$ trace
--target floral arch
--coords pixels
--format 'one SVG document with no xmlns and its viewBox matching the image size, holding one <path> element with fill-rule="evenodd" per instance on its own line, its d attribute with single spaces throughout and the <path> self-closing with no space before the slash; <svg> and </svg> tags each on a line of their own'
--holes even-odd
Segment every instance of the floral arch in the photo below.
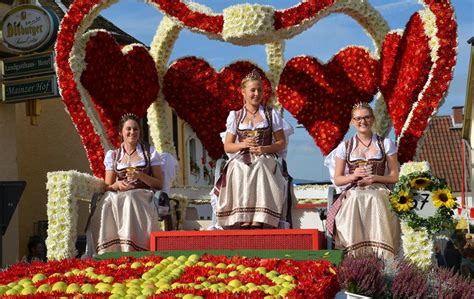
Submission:
<svg viewBox="0 0 474 299">
<path fill-rule="evenodd" d="M 336 0 L 304 0 L 292 7 L 278 10 L 270 6 L 257 4 L 240 4 L 228 7 L 220 14 L 203 5 L 185 1 L 151 0 L 145 1 L 165 14 L 157 29 L 150 50 L 140 45 L 119 46 L 110 33 L 102 30 L 86 31 L 100 12 L 119 0 L 82 0 L 73 2 L 62 22 L 56 45 L 56 61 L 59 84 L 64 104 L 82 140 L 94 176 L 101 179 L 104 175 L 103 160 L 105 151 L 119 144 L 113 128 L 122 114 L 132 112 L 140 116 L 147 114 L 153 142 L 159 151 L 174 153 L 168 110 L 168 105 L 193 128 L 212 158 L 219 158 L 223 151 L 218 133 L 224 129 L 213 124 L 225 123 L 225 116 L 240 103 L 235 91 L 242 77 L 256 67 L 265 78 L 266 97 L 287 110 L 306 128 L 323 154 L 327 154 L 340 142 L 347 131 L 351 108 L 357 101 L 370 101 L 376 96 L 375 108 L 382 121 L 376 131 L 385 136 L 393 123 L 399 147 L 399 159 L 403 162 L 411 160 L 416 154 L 430 119 L 442 104 L 450 82 L 456 59 L 457 38 L 454 12 L 449 0 L 424 0 L 422 9 L 411 16 L 404 29 L 391 30 L 379 12 L 366 1 Z M 343 13 L 353 18 L 362 26 L 374 43 L 375 53 L 361 46 L 349 46 L 339 51 L 325 64 L 309 55 L 284 60 L 284 42 L 302 32 L 331 13 Z M 237 61 L 217 71 L 205 60 L 194 57 L 180 58 L 169 65 L 169 59 L 179 32 L 184 28 L 220 40 L 238 45 L 266 44 L 267 73 L 251 61 Z M 195 91 L 198 95 L 174 97 L 170 91 L 182 88 Z M 209 98 L 198 94 L 205 87 L 213 89 L 215 96 Z M 203 115 L 212 121 L 202 122 L 195 114 Z M 207 108 L 212 102 L 213 112 Z"/>
</svg>

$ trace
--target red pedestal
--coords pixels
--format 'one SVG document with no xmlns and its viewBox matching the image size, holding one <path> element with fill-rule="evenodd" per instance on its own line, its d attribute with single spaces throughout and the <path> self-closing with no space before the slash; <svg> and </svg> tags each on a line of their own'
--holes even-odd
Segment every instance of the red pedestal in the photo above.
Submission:
<svg viewBox="0 0 474 299">
<path fill-rule="evenodd" d="M 268 230 L 232 230 L 198 231 L 175 231 L 153 232 L 150 237 L 150 251 L 169 250 L 236 250 L 238 249 L 251 250 L 317 250 L 325 248 L 324 233 L 314 229 L 288 229 L 286 230 L 274 229 Z"/>
</svg>

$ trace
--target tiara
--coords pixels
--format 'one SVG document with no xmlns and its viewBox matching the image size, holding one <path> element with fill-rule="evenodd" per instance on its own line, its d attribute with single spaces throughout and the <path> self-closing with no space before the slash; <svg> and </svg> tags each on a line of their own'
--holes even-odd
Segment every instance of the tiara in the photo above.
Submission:
<svg viewBox="0 0 474 299">
<path fill-rule="evenodd" d="M 366 102 L 359 102 L 355 104 L 354 104 L 352 108 L 354 110 L 356 109 L 367 108 L 371 109 L 370 105 Z"/>
<path fill-rule="evenodd" d="M 243 82 L 249 81 L 252 80 L 256 80 L 261 81 L 261 77 L 257 69 L 253 69 L 250 73 L 246 75 L 242 81 Z"/>
<path fill-rule="evenodd" d="M 139 119 L 137 115 L 133 113 L 127 113 L 123 115 L 122 114 L 121 121 L 123 122 L 129 119 L 139 120 L 137 119 Z"/>
</svg>

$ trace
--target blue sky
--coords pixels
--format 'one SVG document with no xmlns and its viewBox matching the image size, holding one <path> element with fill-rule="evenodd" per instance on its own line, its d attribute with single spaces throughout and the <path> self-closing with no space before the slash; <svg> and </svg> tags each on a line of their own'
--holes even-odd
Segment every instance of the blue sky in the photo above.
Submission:
<svg viewBox="0 0 474 299">
<path fill-rule="evenodd" d="M 340 49 L 349 45 L 361 45 L 373 50 L 372 42 L 359 25 L 348 16 L 341 14 L 334 14 L 325 18 L 301 34 L 286 42 L 285 53 L 285 60 L 298 55 L 311 55 L 323 61 L 327 61 Z M 176 43 L 171 56 L 171 62 L 182 57 L 191 55 L 205 58 L 217 70 L 236 60 L 251 59 L 267 71 L 264 46 L 257 46 L 241 47 L 210 39 L 203 35 L 183 30 Z M 458 58 L 453 80 L 444 105 L 440 109 L 438 115 L 449 115 L 453 106 L 464 106 L 470 48 L 466 41 L 474 35 L 474 0 L 453 0 L 458 24 Z M 101 13 L 107 18 L 122 29 L 149 46 L 163 15 L 153 7 L 135 0 L 122 0 Z M 295 178 L 322 181 L 328 180 L 328 173 L 322 162 L 323 156 L 307 132 L 303 129 L 296 129 L 296 133 L 291 137 L 288 156 L 288 163 L 291 173 Z M 423 7 L 415 0 L 371 0 L 370 2 L 383 16 L 387 21 L 391 29 L 404 28 L 411 15 Z M 194 0 L 211 8 L 216 12 L 220 12 L 226 7 L 240 3 L 257 3 L 271 5 L 277 8 L 285 8 L 295 5 L 300 0 L 280 0 L 276 1 L 260 0 L 241 1 L 237 0 Z M 286 112 L 285 116 L 294 126 L 297 122 Z"/>
</svg>

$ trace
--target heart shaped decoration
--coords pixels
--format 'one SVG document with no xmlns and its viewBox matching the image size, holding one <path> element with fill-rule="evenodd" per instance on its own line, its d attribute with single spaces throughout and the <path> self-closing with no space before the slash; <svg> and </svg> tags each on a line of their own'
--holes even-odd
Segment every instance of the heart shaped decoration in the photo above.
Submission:
<svg viewBox="0 0 474 299">
<path fill-rule="evenodd" d="M 453 7 L 448 3 L 440 3 L 436 1 L 426 1 L 426 9 L 412 15 L 403 36 L 397 36 L 392 32 L 385 37 L 382 52 L 382 78 L 380 88 L 385 98 L 386 104 L 398 138 L 398 156 L 401 163 L 413 160 L 420 148 L 420 141 L 429 123 L 430 118 L 434 115 L 442 102 L 451 80 L 456 58 L 457 35 Z"/>
<path fill-rule="evenodd" d="M 368 50 L 360 47 L 349 47 L 340 51 L 326 64 L 322 64 L 315 58 L 307 56 L 296 57 L 289 60 L 282 72 L 277 90 L 278 100 L 307 130 L 325 156 L 334 149 L 343 138 L 348 129 L 351 116 L 351 110 L 354 104 L 361 101 L 370 102 L 377 89 L 379 76 L 378 61 L 372 58 Z"/>
<path fill-rule="evenodd" d="M 411 110 L 426 82 L 432 65 L 428 43 L 428 38 L 425 34 L 422 21 L 419 15 L 415 14 L 410 19 L 402 36 L 395 33 L 391 33 L 386 36 L 383 43 L 381 59 L 382 69 L 382 77 L 380 88 L 385 100 L 389 114 L 392 120 L 396 135 L 399 136 L 406 121 L 407 117 Z"/>
<path fill-rule="evenodd" d="M 106 131 L 109 142 L 115 147 L 120 146 L 120 140 L 116 130 L 121 117 L 126 113 L 134 113 L 140 118 L 144 116 L 148 108 L 157 98 L 159 90 L 158 76 L 154 62 L 147 49 L 141 45 L 130 45 L 122 48 L 108 32 L 96 30 L 95 34 L 91 34 L 86 44 L 85 59 L 86 67 L 80 76 L 80 81 L 87 91 Z"/>
<path fill-rule="evenodd" d="M 263 102 L 269 99 L 272 92 L 270 83 L 261 69 L 251 62 L 239 61 L 225 67 L 220 72 L 216 72 L 205 60 L 194 57 L 187 57 L 175 61 L 168 70 L 163 79 L 163 92 L 165 99 L 175 111 L 179 117 L 185 120 L 191 126 L 206 149 L 211 158 L 218 159 L 224 154 L 223 145 L 219 133 L 226 130 L 226 119 L 230 111 L 241 109 L 243 105 L 243 100 L 240 90 L 241 80 L 254 69 L 258 70 L 262 78 L 263 86 Z"/>
</svg>

